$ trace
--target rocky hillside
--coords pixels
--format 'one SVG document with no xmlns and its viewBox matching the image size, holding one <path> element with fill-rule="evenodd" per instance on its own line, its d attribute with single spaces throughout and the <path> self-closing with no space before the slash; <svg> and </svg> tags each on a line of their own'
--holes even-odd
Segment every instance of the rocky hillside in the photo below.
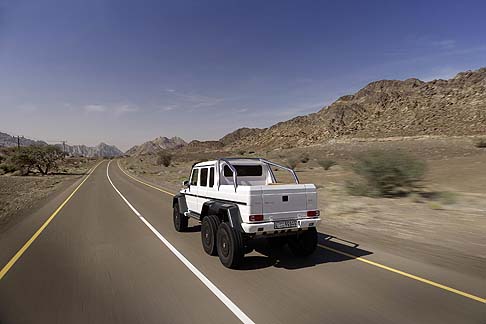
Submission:
<svg viewBox="0 0 486 324">
<path fill-rule="evenodd" d="M 123 152 L 119 150 L 116 146 L 103 143 L 101 143 L 95 147 L 91 147 L 84 145 L 67 145 L 65 146 L 67 154 L 74 156 L 97 157 L 114 157 L 123 155 Z M 0 132 L 0 147 L 12 147 L 17 146 L 17 138 L 5 133 Z M 26 138 L 20 137 L 20 146 L 43 145 L 48 145 L 48 143 L 41 141 L 33 140 Z M 63 149 L 63 144 L 56 144 L 54 145 L 62 149 Z"/>
<path fill-rule="evenodd" d="M 92 147 L 84 145 L 66 145 L 66 152 L 70 155 L 74 156 L 95 157 L 115 157 L 123 155 L 123 152 L 113 145 L 109 145 L 105 143 L 101 143 L 96 146 Z M 59 144 L 55 144 L 62 149 L 64 147 Z"/>
<path fill-rule="evenodd" d="M 486 134 L 486 67 L 478 70 L 459 73 L 451 80 L 437 80 L 426 82 L 416 79 L 409 79 L 404 81 L 390 80 L 377 81 L 369 84 L 355 94 L 342 97 L 332 104 L 313 114 L 298 117 L 277 124 L 257 134 L 241 138 L 230 146 L 235 147 L 264 147 L 281 148 L 317 144 L 333 138 L 348 137 L 378 138 L 383 137 L 429 135 L 465 135 Z"/>
<path fill-rule="evenodd" d="M 126 154 L 132 155 L 136 155 L 151 154 L 161 150 L 168 149 L 174 149 L 182 147 L 188 144 L 180 137 L 175 137 L 169 138 L 161 136 L 155 139 L 133 147 L 128 150 Z"/>
<path fill-rule="evenodd" d="M 259 134 L 265 130 L 266 129 L 254 128 L 249 128 L 243 127 L 245 128 L 240 128 L 226 135 L 219 140 L 219 141 L 223 143 L 223 145 L 228 145 L 238 141 L 244 138 L 250 138 Z"/>
<path fill-rule="evenodd" d="M 0 132 L 0 147 L 13 147 L 18 145 L 18 141 L 17 137 L 14 137 L 8 134 Z M 47 145 L 47 143 L 42 141 L 38 141 L 29 139 L 28 138 L 20 137 L 20 144 L 21 146 L 42 145 Z"/>
</svg>

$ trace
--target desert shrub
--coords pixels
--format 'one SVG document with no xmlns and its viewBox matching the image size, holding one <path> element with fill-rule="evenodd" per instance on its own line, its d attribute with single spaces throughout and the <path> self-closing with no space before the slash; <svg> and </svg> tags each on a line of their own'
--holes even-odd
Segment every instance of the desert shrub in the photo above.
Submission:
<svg viewBox="0 0 486 324">
<path fill-rule="evenodd" d="M 2 165 L 4 165 L 3 170 L 6 172 L 18 171 L 19 174 L 26 175 L 33 169 L 37 169 L 42 175 L 46 175 L 51 171 L 57 168 L 59 162 L 63 159 L 65 155 L 60 148 L 50 145 L 43 145 L 41 146 L 32 146 L 16 148 L 9 151 L 6 160 Z"/>
<path fill-rule="evenodd" d="M 8 163 L 2 163 L 1 165 L 0 163 L 0 168 L 3 172 L 4 173 L 11 173 L 15 171 L 18 171 L 18 169 L 15 165 Z"/>
<path fill-rule="evenodd" d="M 442 203 L 446 205 L 448 205 L 455 204 L 457 201 L 457 194 L 456 194 L 452 192 L 445 191 L 439 193 L 439 198 Z"/>
<path fill-rule="evenodd" d="M 238 155 L 242 155 L 241 156 L 245 154 L 247 152 L 244 150 L 239 150 L 237 151 Z"/>
<path fill-rule="evenodd" d="M 287 161 L 287 166 L 292 169 L 295 170 L 295 169 L 298 165 L 299 163 L 299 159 L 295 158 L 288 158 Z"/>
<path fill-rule="evenodd" d="M 349 192 L 353 193 L 368 191 L 367 195 L 386 196 L 392 195 L 415 188 L 423 178 L 425 171 L 425 165 L 423 161 L 419 160 L 412 156 L 400 151 L 371 151 L 358 157 L 353 166 L 353 171 L 361 178 L 362 184 L 352 183 L 348 183 L 347 187 Z"/>
<path fill-rule="evenodd" d="M 157 163 L 158 165 L 162 165 L 166 167 L 169 167 L 171 164 L 173 156 L 169 153 L 165 151 L 159 151 L 157 157 Z"/>
<path fill-rule="evenodd" d="M 300 162 L 305 164 L 306 163 L 310 160 L 309 155 L 307 153 L 303 153 L 300 157 L 300 159 L 299 157 Z"/>
<path fill-rule="evenodd" d="M 476 140 L 475 139 L 474 145 L 478 148 L 486 148 L 486 138 L 480 138 Z"/>
<path fill-rule="evenodd" d="M 318 160 L 318 164 L 323 168 L 325 169 L 323 170 L 328 170 L 333 166 L 337 164 L 337 162 L 333 160 L 328 159 L 324 159 L 322 160 Z"/>
</svg>

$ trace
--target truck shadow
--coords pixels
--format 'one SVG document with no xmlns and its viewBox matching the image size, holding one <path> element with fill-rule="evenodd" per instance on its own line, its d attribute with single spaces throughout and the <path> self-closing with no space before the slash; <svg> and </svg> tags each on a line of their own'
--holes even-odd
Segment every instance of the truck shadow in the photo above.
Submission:
<svg viewBox="0 0 486 324">
<path fill-rule="evenodd" d="M 292 270 L 316 266 L 321 264 L 348 261 L 360 257 L 372 254 L 372 252 L 359 248 L 359 244 L 352 242 L 324 233 L 318 233 L 318 246 L 314 253 L 310 256 L 305 258 L 301 258 L 294 256 L 286 245 L 282 247 L 272 247 L 265 239 L 255 242 L 254 250 L 262 255 L 249 255 L 245 256 L 243 264 L 239 268 L 239 270 L 253 270 L 271 267 L 283 268 L 288 270 Z"/>
</svg>

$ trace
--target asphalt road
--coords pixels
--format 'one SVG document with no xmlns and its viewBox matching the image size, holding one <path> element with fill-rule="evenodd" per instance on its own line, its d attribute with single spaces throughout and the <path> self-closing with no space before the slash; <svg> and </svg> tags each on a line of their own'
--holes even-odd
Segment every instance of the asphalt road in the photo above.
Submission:
<svg viewBox="0 0 486 324">
<path fill-rule="evenodd" d="M 217 258 L 206 255 L 202 250 L 198 225 L 193 222 L 190 233 L 176 233 L 172 227 L 171 196 L 128 177 L 116 164 L 104 162 L 99 165 L 36 237 L 28 241 L 82 181 L 72 185 L 0 237 L 0 323 L 236 323 L 240 322 L 275 323 L 486 323 L 486 284 L 480 277 L 471 277 L 392 256 L 379 251 L 352 247 L 347 243 L 330 239 L 324 224 L 320 229 L 320 248 L 311 258 L 304 260 L 294 259 L 287 250 L 268 249 L 263 245 L 245 258 L 245 266 L 238 270 L 230 270 L 223 267 Z"/>
</svg>

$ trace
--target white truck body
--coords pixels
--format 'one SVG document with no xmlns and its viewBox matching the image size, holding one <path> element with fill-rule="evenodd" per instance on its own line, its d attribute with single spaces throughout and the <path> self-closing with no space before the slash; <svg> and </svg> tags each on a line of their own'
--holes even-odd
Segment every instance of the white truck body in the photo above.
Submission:
<svg viewBox="0 0 486 324">
<path fill-rule="evenodd" d="M 259 235 L 269 235 L 285 231 L 296 231 L 306 229 L 310 227 L 316 227 L 320 220 L 317 205 L 317 194 L 315 184 L 277 184 L 269 161 L 258 159 L 231 159 L 202 162 L 194 165 L 191 174 L 188 186 L 180 191 L 186 198 L 188 213 L 194 215 L 202 215 L 204 203 L 213 200 L 237 204 L 242 222 L 241 226 L 245 233 Z M 237 170 L 236 185 L 229 164 Z M 294 173 L 296 183 L 298 180 Z"/>
</svg>

